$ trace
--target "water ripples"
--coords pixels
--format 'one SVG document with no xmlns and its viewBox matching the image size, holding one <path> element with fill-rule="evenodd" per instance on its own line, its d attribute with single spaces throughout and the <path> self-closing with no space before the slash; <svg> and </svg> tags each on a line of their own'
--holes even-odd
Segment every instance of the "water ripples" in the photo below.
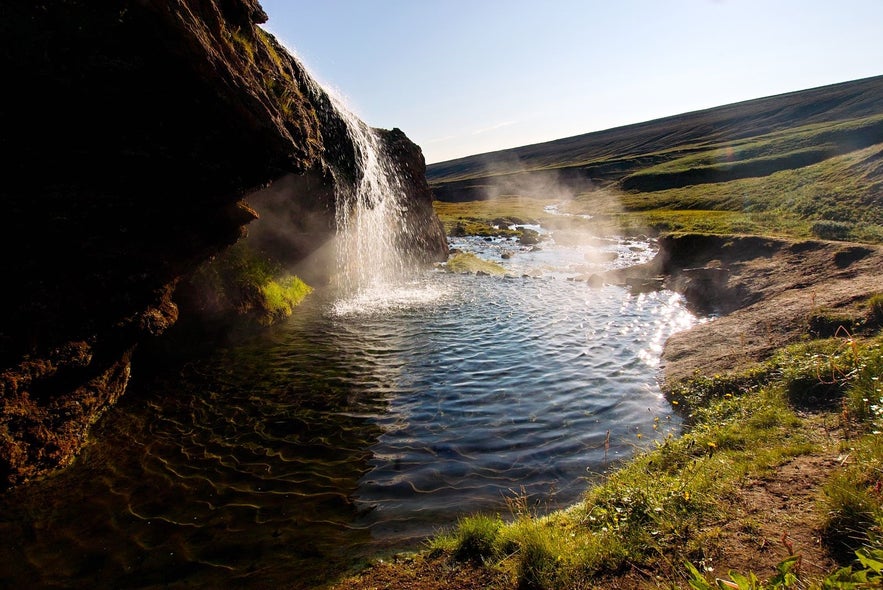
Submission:
<svg viewBox="0 0 883 590">
<path fill-rule="evenodd" d="M 574 267 L 626 264 L 652 252 L 645 244 L 611 242 L 600 247 L 618 253 L 616 261 L 575 248 L 530 252 L 525 249 L 507 263 L 513 276 L 501 278 L 431 272 L 402 287 L 335 302 L 315 293 L 292 321 L 228 348 L 169 367 L 135 367 L 132 389 L 95 429 L 95 441 L 71 469 L 0 499 L 0 535 L 17 541 L 0 549 L 0 566 L 10 584 L 74 587 L 165 587 L 169 585 L 267 587 L 274 584 L 312 588 L 360 556 L 409 542 L 476 510 L 505 510 L 505 499 L 521 493 L 551 509 L 577 500 L 588 479 L 679 424 L 655 383 L 660 349 L 668 335 L 695 322 L 676 295 L 664 291 L 634 295 L 614 285 L 596 289 L 569 279 Z M 487 255 L 517 247 L 511 243 L 482 241 L 471 246 Z"/>
</svg>

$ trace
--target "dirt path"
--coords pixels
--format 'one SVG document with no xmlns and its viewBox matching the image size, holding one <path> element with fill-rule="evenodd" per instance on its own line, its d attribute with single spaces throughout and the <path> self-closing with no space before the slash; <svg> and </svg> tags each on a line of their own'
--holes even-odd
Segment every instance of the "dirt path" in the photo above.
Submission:
<svg viewBox="0 0 883 590">
<path fill-rule="evenodd" d="M 389 561 L 379 563 L 362 573 L 348 579 L 333 587 L 333 590 L 500 590 L 515 587 L 500 575 L 486 568 L 481 568 L 465 563 L 459 563 L 442 556 L 435 557 L 421 556 L 400 556 Z"/>
<path fill-rule="evenodd" d="M 732 500 L 739 508 L 740 518 L 723 524 L 722 536 L 728 549 L 716 559 L 716 569 L 722 574 L 732 569 L 744 572 L 748 566 L 763 580 L 776 574 L 776 565 L 793 553 L 801 556 L 801 573 L 816 579 L 833 570 L 836 564 L 823 545 L 821 536 L 822 518 L 818 505 L 822 498 L 820 487 L 839 463 L 835 454 L 827 452 L 822 454 L 801 456 L 780 467 L 775 474 L 762 479 L 748 481 Z"/>
</svg>

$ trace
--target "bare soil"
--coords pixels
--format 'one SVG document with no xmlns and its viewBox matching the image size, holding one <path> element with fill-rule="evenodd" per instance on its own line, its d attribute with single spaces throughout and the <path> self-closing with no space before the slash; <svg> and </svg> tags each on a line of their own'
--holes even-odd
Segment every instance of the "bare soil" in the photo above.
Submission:
<svg viewBox="0 0 883 590">
<path fill-rule="evenodd" d="M 428 556 L 424 555 L 408 556 L 403 555 L 388 561 L 378 562 L 369 569 L 362 573 L 347 579 L 332 588 L 335 590 L 436 590 L 448 589 L 461 590 L 503 589 L 513 587 L 503 576 L 494 571 L 467 563 L 456 562 L 444 556 Z"/>
<path fill-rule="evenodd" d="M 868 313 L 864 303 L 870 295 L 883 292 L 883 248 L 871 245 L 816 241 L 795 242 L 784 240 L 744 237 L 724 238 L 705 236 L 691 244 L 695 249 L 665 263 L 670 286 L 686 293 L 695 307 L 714 312 L 719 310 L 721 315 L 690 330 L 675 334 L 666 342 L 662 358 L 665 384 L 672 384 L 689 377 L 698 371 L 705 375 L 722 373 L 768 357 L 776 350 L 810 335 L 810 317 L 820 313 L 838 313 L 858 318 Z M 724 284 L 703 289 L 695 286 L 697 269 L 720 269 L 728 275 Z M 692 265 L 693 273 L 683 272 L 686 264 Z"/>
</svg>

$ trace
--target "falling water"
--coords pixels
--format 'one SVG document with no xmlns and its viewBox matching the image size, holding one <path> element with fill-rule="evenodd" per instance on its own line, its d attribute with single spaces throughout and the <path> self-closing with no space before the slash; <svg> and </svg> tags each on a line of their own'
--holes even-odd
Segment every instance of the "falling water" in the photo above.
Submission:
<svg viewBox="0 0 883 590">
<path fill-rule="evenodd" d="M 350 181 L 345 180 L 346 174 L 338 174 L 335 201 L 337 286 L 342 296 L 350 298 L 388 291 L 405 280 L 411 270 L 407 254 L 403 250 L 409 230 L 405 219 L 406 195 L 396 166 L 387 155 L 379 134 L 350 111 L 341 98 L 308 77 L 309 88 L 320 103 L 327 99 L 334 116 L 344 123 L 346 135 L 352 144 L 355 163 L 355 178 Z"/>
<path fill-rule="evenodd" d="M 351 189 L 338 190 L 336 199 L 337 253 L 340 287 L 347 293 L 360 293 L 394 285 L 406 277 L 407 265 L 401 249 L 399 236 L 405 231 L 406 225 L 403 217 L 404 205 L 404 194 L 396 169 L 385 155 L 376 132 L 337 103 L 338 112 L 346 123 L 348 132 L 353 141 L 357 156 L 359 177 Z"/>
</svg>

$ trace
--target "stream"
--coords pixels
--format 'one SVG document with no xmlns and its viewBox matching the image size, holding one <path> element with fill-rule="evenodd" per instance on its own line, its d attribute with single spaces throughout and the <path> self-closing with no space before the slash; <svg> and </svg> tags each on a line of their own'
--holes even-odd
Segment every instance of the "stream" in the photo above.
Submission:
<svg viewBox="0 0 883 590">
<path fill-rule="evenodd" d="M 667 290 L 637 294 L 617 286 L 591 287 L 574 276 L 646 261 L 656 252 L 653 242 L 615 238 L 565 246 L 548 241 L 535 250 L 508 239 L 452 238 L 452 246 L 501 262 L 509 274 L 504 277 L 453 274 L 430 269 L 405 284 L 341 301 L 328 291 L 316 290 L 288 321 L 208 352 L 142 365 L 136 355 L 130 390 L 93 429 L 92 440 L 73 466 L 52 477 L 18 489 L 0 499 L 0 587 L 81 588 L 315 588 L 365 559 L 398 549 L 419 547 L 423 540 L 476 510 L 507 514 L 507 501 L 520 497 L 540 513 L 577 502 L 592 481 L 640 448 L 679 430 L 680 422 L 658 387 L 659 358 L 665 338 L 700 321 L 686 310 L 681 297 Z"/>
</svg>

